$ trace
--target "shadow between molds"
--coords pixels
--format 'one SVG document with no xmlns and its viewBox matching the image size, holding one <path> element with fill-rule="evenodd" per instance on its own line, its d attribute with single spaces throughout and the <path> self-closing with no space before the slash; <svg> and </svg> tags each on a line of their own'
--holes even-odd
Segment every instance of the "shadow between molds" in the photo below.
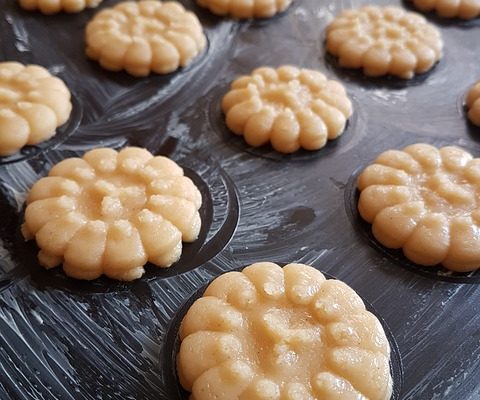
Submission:
<svg viewBox="0 0 480 400">
<path fill-rule="evenodd" d="M 325 50 L 324 55 L 327 68 L 335 74 L 337 78 L 342 81 L 354 83 L 365 88 L 378 89 L 400 90 L 424 84 L 435 74 L 439 73 L 446 68 L 447 60 L 446 62 L 447 54 L 444 54 L 442 58 L 428 71 L 421 74 L 417 74 L 411 79 L 404 79 L 390 75 L 379 77 L 371 77 L 364 75 L 362 69 L 351 69 L 340 66 L 339 62 L 337 57 L 329 53 Z"/>
</svg>

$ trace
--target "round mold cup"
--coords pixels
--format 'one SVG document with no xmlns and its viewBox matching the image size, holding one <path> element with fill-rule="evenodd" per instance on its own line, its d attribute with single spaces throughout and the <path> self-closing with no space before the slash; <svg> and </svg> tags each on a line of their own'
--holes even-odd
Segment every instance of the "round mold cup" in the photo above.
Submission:
<svg viewBox="0 0 480 400">
<path fill-rule="evenodd" d="M 160 268 L 149 263 L 145 264 L 145 274 L 137 280 L 130 282 L 117 281 L 103 276 L 92 281 L 83 281 L 68 277 L 64 272 L 61 266 L 48 270 L 40 266 L 37 259 L 38 248 L 34 239 L 26 243 L 20 230 L 25 213 L 20 213 L 12 238 L 13 245 L 12 256 L 17 268 L 11 273 L 18 279 L 28 275 L 33 284 L 40 288 L 52 288 L 82 295 L 89 294 L 115 293 L 130 290 L 133 285 L 160 279 L 164 279 L 180 275 L 197 268 L 215 256 L 225 248 L 231 240 L 238 225 L 240 208 L 237 190 L 232 180 L 219 165 L 191 157 L 183 160 L 178 160 L 178 164 L 184 169 L 184 173 L 193 181 L 200 191 L 202 196 L 202 205 L 199 211 L 202 223 L 198 239 L 191 243 L 183 243 L 181 258 L 169 268 Z"/>
<path fill-rule="evenodd" d="M 355 131 L 357 127 L 358 117 L 359 103 L 352 93 L 347 93 L 353 105 L 353 114 L 347 121 L 343 133 L 335 139 L 327 141 L 326 145 L 321 149 L 310 151 L 302 148 L 295 152 L 290 154 L 284 154 L 274 150 L 270 144 L 257 147 L 250 146 L 244 139 L 242 135 L 237 135 L 228 128 L 225 121 L 225 115 L 222 110 L 221 105 L 221 100 L 228 91 L 231 83 L 224 81 L 208 93 L 206 96 L 208 103 L 208 117 L 211 127 L 226 144 L 233 148 L 257 157 L 279 162 L 284 161 L 302 162 L 311 161 L 326 157 L 339 151 L 349 143 L 355 135 Z"/>
<path fill-rule="evenodd" d="M 197 0 L 187 0 L 188 5 L 189 3 L 188 9 L 195 13 L 203 25 L 208 20 L 207 24 L 213 23 L 213 24 L 226 21 L 232 22 L 237 24 L 251 26 L 252 28 L 263 27 L 270 23 L 275 23 L 276 20 L 280 20 L 288 15 L 290 11 L 296 9 L 298 6 L 299 0 L 293 0 L 289 7 L 288 7 L 283 11 L 277 13 L 271 17 L 265 18 L 236 18 L 229 15 L 220 15 L 212 13 L 208 8 L 198 5 Z"/>
<path fill-rule="evenodd" d="M 423 12 L 415 7 L 412 0 L 402 0 L 402 5 L 409 11 L 416 12 L 424 16 L 428 20 L 433 23 L 442 27 L 459 27 L 463 29 L 467 29 L 474 28 L 480 26 L 480 15 L 479 17 L 468 20 L 457 17 L 452 18 L 444 17 L 439 16 L 435 11 L 427 12 Z"/>
<path fill-rule="evenodd" d="M 469 92 L 472 88 L 479 80 L 474 79 L 466 86 L 460 87 L 456 102 L 456 108 L 458 113 L 465 122 L 466 127 L 467 125 L 468 132 L 472 139 L 477 139 L 480 132 L 480 127 L 473 124 L 470 120 L 468 116 L 468 112 L 469 110 L 466 103 L 466 99 Z"/>
<path fill-rule="evenodd" d="M 180 384 L 178 377 L 176 365 L 176 360 L 181 344 L 178 334 L 181 323 L 184 317 L 194 302 L 202 296 L 211 281 L 195 291 L 179 308 L 173 317 L 167 329 L 164 341 L 160 355 L 161 368 L 168 400 L 189 400 L 190 393 L 184 390 Z M 379 315 L 371 304 L 366 301 L 362 296 L 360 296 L 364 302 L 366 309 L 375 315 L 380 322 L 384 330 L 391 349 L 390 366 L 390 372 L 393 382 L 393 390 L 390 400 L 400 400 L 402 392 L 404 380 L 403 364 L 400 352 L 394 336 L 387 324 Z M 322 272 L 327 279 L 337 279 L 333 276 Z M 232 269 L 232 271 L 242 271 L 244 267 Z M 277 263 L 283 267 L 288 263 Z"/>
<path fill-rule="evenodd" d="M 57 147 L 65 141 L 76 131 L 80 124 L 82 119 L 83 113 L 82 103 L 79 98 L 77 93 L 71 90 L 72 112 L 67 122 L 56 129 L 56 134 L 49 139 L 36 145 L 30 146 L 30 145 L 22 147 L 18 152 L 8 156 L 0 157 L 0 167 L 3 165 L 19 162 L 30 159 Z"/>
<path fill-rule="evenodd" d="M 163 86 L 167 86 L 172 83 L 176 83 L 181 79 L 188 79 L 190 75 L 201 69 L 208 62 L 211 49 L 211 38 L 212 32 L 203 25 L 203 32 L 206 39 L 206 44 L 204 49 L 192 59 L 190 63 L 184 67 L 180 67 L 174 71 L 164 74 L 159 74 L 152 72 L 147 76 L 143 77 L 137 77 L 129 74 L 123 69 L 119 71 L 113 71 L 103 68 L 98 61 L 87 58 L 85 61 L 91 70 L 100 82 L 108 81 L 136 91 L 141 92 L 153 87 L 157 89 Z"/>
<path fill-rule="evenodd" d="M 277 24 L 285 18 L 287 18 L 291 14 L 295 14 L 296 11 L 300 6 L 301 1 L 297 0 L 293 0 L 290 4 L 284 11 L 278 12 L 274 15 L 270 17 L 266 18 L 260 18 L 240 19 L 235 21 L 240 22 L 249 22 L 248 27 L 254 29 L 259 28 L 263 28 L 270 24 Z M 232 20 L 236 20 L 233 17 Z"/>
<path fill-rule="evenodd" d="M 448 68 L 449 50 L 445 45 L 443 51 L 443 57 L 428 71 L 421 74 L 415 74 L 413 78 L 409 79 L 403 79 L 395 76 L 387 75 L 379 77 L 371 77 L 364 75 L 362 68 L 354 69 L 341 67 L 337 57 L 329 53 L 326 49 L 326 39 L 324 39 L 322 52 L 324 53 L 325 64 L 327 68 L 339 81 L 343 82 L 354 83 L 362 87 L 374 89 L 383 89 L 400 90 L 425 84 L 434 79 L 435 75 L 444 74 Z"/>
<path fill-rule="evenodd" d="M 440 265 L 428 267 L 417 264 L 411 261 L 405 257 L 401 249 L 391 249 L 384 246 L 373 236 L 372 229 L 372 225 L 367 222 L 360 216 L 357 205 L 360 197 L 360 192 L 357 188 L 357 181 L 360 174 L 369 164 L 366 164 L 357 168 L 350 177 L 346 185 L 344 193 L 344 200 L 346 212 L 349 219 L 355 230 L 367 241 L 369 245 L 401 267 L 411 272 L 421 275 L 425 277 L 442 281 L 461 284 L 465 283 L 470 284 L 480 283 L 480 269 L 467 273 L 461 273 L 448 270 Z M 465 145 L 454 143 L 448 143 L 442 142 L 432 143 L 432 140 L 420 140 L 412 143 L 430 143 L 437 146 L 457 145 L 465 148 Z M 403 144 L 398 149 L 405 147 L 409 144 Z"/>
</svg>

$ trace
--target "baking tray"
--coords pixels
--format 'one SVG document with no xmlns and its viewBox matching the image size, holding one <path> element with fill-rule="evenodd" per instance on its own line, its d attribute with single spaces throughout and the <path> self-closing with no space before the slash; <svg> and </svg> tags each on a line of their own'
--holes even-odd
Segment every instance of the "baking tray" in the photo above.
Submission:
<svg viewBox="0 0 480 400">
<path fill-rule="evenodd" d="M 457 143 L 480 157 L 480 130 L 466 123 L 462 99 L 468 87 L 480 77 L 480 22 L 444 21 L 432 15 L 426 16 L 441 29 L 445 43 L 445 56 L 433 71 L 408 82 L 395 79 L 366 79 L 358 72 L 341 70 L 324 51 L 324 27 L 342 9 L 368 3 L 354 0 L 297 0 L 286 13 L 267 21 L 238 22 L 213 16 L 189 0 L 181 2 L 199 16 L 208 37 L 208 49 L 190 66 L 170 75 L 136 79 L 124 73 L 109 73 L 84 57 L 83 30 L 95 9 L 72 15 L 47 16 L 24 12 L 12 0 L 0 0 L 0 59 L 42 64 L 66 81 L 73 94 L 74 111 L 70 122 L 51 140 L 0 161 L 0 399 L 151 399 L 174 400 L 178 391 L 171 366 L 165 359 L 175 338 L 175 324 L 185 307 L 213 277 L 256 261 L 304 262 L 348 283 L 371 305 L 386 327 L 395 350 L 395 390 L 397 399 L 440 399 L 479 400 L 480 396 L 480 292 L 478 274 L 463 276 L 414 269 L 397 253 L 392 253 L 377 244 L 356 213 L 354 176 L 381 151 L 421 141 L 439 145 Z M 128 285 L 103 279 L 92 282 L 77 282 L 65 277 L 61 270 L 45 271 L 36 263 L 36 246 L 22 241 L 19 231 L 26 193 L 36 180 L 45 175 L 55 162 L 99 146 L 119 148 L 128 144 L 142 146 L 175 159 L 199 185 L 205 200 L 201 241 L 187 246 L 180 263 L 166 271 L 148 265 L 145 277 Z M 283 156 L 268 149 L 251 149 L 225 129 L 218 102 L 233 78 L 261 65 L 275 65 L 292 64 L 318 69 L 345 84 L 356 110 L 343 136 L 320 151 Z M 410 5 L 399 1 L 374 1 L 379 4 Z M 105 0 L 100 9 L 117 2 Z"/>
</svg>

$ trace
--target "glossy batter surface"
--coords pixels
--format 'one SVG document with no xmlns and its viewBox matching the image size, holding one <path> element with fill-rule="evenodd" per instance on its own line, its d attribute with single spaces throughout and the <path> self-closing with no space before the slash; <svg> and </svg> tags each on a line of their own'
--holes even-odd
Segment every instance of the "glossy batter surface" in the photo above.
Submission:
<svg viewBox="0 0 480 400">
<path fill-rule="evenodd" d="M 410 80 L 415 74 L 427 72 L 439 61 L 442 56 L 443 42 L 439 31 L 422 16 L 416 13 L 406 11 L 398 7 L 391 6 L 383 7 L 370 5 L 355 9 L 349 9 L 342 11 L 339 15 L 327 28 L 326 32 L 327 50 L 339 59 L 340 66 L 347 68 L 362 68 L 365 75 L 374 77 L 386 75 L 391 75 Z"/>
<path fill-rule="evenodd" d="M 191 400 L 256 400 L 265 399 L 292 400 L 305 399 L 344 400 L 355 399 L 388 400 L 391 395 L 391 379 L 389 365 L 390 348 L 382 327 L 376 317 L 365 309 L 363 302 L 351 288 L 338 280 L 327 280 L 317 269 L 301 264 L 290 264 L 282 268 L 275 264 L 263 262 L 251 265 L 240 272 L 225 273 L 211 283 L 202 297 L 193 304 L 185 316 L 180 329 L 181 347 L 176 361 L 181 385 L 192 393 Z"/>
<path fill-rule="evenodd" d="M 406 257 L 416 263 L 426 266 L 440 264 L 451 270 L 462 272 L 477 270 L 480 266 L 480 159 L 473 158 L 471 154 L 460 148 L 451 146 L 439 149 L 427 144 L 413 144 L 400 151 L 392 150 L 382 153 L 374 162 L 363 171 L 358 180 L 358 187 L 361 192 L 358 208 L 362 217 L 372 225 L 373 234 L 380 243 L 390 248 L 402 248 Z"/>
<path fill-rule="evenodd" d="M 352 114 L 352 105 L 343 86 L 338 82 L 329 80 L 320 72 L 307 69 L 301 69 L 291 66 L 283 66 L 276 69 L 265 67 L 255 69 L 251 75 L 238 78 L 232 83 L 231 89 L 222 100 L 222 109 L 226 116 L 226 123 L 229 129 L 238 135 L 242 135 L 249 145 L 256 147 L 270 143 L 274 149 L 282 153 L 291 153 L 303 148 L 307 150 L 317 150 L 325 146 L 328 140 L 333 140 L 343 133 L 347 120 Z"/>
<path fill-rule="evenodd" d="M 32 188 L 28 196 L 23 233 L 27 240 L 35 238 L 40 250 L 38 257 L 40 264 L 49 269 L 62 263 L 65 273 L 74 278 L 92 280 L 104 274 L 111 278 L 128 281 L 141 277 L 144 272 L 143 265 L 149 262 L 160 267 L 168 267 L 180 258 L 182 247 L 182 241 L 191 242 L 197 238 L 202 223 L 198 212 L 202 201 L 200 193 L 191 180 L 183 175 L 183 171 L 176 163 L 165 157 L 159 156 L 155 157 L 145 149 L 128 147 L 119 152 L 105 148 L 89 151 L 81 158 L 66 159 L 53 167 L 48 176 L 39 180 Z"/>
<path fill-rule="evenodd" d="M 69 119 L 72 108 L 70 92 L 62 80 L 53 76 L 43 67 L 36 65 L 26 65 L 16 62 L 0 62 L 0 156 L 5 156 L 18 152 L 24 145 L 34 145 L 46 140 L 55 135 L 57 127 L 62 125 Z"/>
<path fill-rule="evenodd" d="M 152 72 L 163 74 L 169 73 L 187 65 L 206 47 L 206 40 L 199 20 L 192 12 L 188 11 L 178 2 L 165 2 L 149 0 L 142 0 L 138 2 L 128 1 L 119 3 L 112 8 L 101 10 L 86 27 L 86 53 L 88 57 L 99 62 L 104 68 L 114 71 L 126 70 L 129 74 L 140 77 L 148 75 Z"/>
</svg>

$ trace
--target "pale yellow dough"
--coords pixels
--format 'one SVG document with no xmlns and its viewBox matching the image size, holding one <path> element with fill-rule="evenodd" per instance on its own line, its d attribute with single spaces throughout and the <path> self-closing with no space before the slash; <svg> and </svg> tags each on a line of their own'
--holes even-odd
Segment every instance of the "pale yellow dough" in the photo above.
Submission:
<svg viewBox="0 0 480 400">
<path fill-rule="evenodd" d="M 439 149 L 427 144 L 413 144 L 400 151 L 390 150 L 382 153 L 373 164 L 367 167 L 358 178 L 358 188 L 361 192 L 358 205 L 358 209 L 363 219 L 372 224 L 372 230 L 376 239 L 386 247 L 397 249 L 402 248 L 406 257 L 418 264 L 428 266 L 440 264 L 451 270 L 461 272 L 473 271 L 480 268 L 480 160 L 461 148 L 450 146 Z"/>
<path fill-rule="evenodd" d="M 223 16 L 226 15 L 241 19 L 252 18 L 268 18 L 286 10 L 294 0 L 196 0 L 199 6 L 209 9 L 212 13 Z"/>
<path fill-rule="evenodd" d="M 362 68 L 365 75 L 375 77 L 386 75 L 391 75 L 406 79 L 411 79 L 415 73 L 423 73 L 431 69 L 442 57 L 443 42 L 439 31 L 420 14 L 409 12 L 397 7 L 382 7 L 369 5 L 356 9 L 344 10 L 327 28 L 327 50 L 339 59 L 340 66 L 347 68 Z"/>
<path fill-rule="evenodd" d="M 40 250 L 38 257 L 40 264 L 46 268 L 52 268 L 62 263 L 66 275 L 79 279 L 92 280 L 104 274 L 113 279 L 128 281 L 141 277 L 144 272 L 143 266 L 148 262 L 160 267 L 168 267 L 179 259 L 182 249 L 182 241 L 191 242 L 197 239 L 201 225 L 199 210 L 202 200 L 199 190 L 176 163 L 163 156 L 154 156 L 147 150 L 135 147 L 127 147 L 119 152 L 106 148 L 95 149 L 84 154 L 83 158 L 70 158 L 60 162 L 51 169 L 49 176 L 41 179 L 33 186 L 28 196 L 22 231 L 26 240 L 35 238 Z"/>
<path fill-rule="evenodd" d="M 129 1 L 119 3 L 112 8 L 105 9 L 96 14 L 86 29 L 86 53 L 88 57 L 99 62 L 105 69 L 115 71 L 126 70 L 129 74 L 140 77 L 148 75 L 152 72 L 163 74 L 169 73 L 187 65 L 206 47 L 206 38 L 203 33 L 202 27 L 198 19 L 192 12 L 188 11 L 178 2 L 164 2 L 153 0 L 142 0 L 137 2 Z"/>
<path fill-rule="evenodd" d="M 24 145 L 34 145 L 46 140 L 55 135 L 57 127 L 63 125 L 69 118 L 72 108 L 70 92 L 62 80 L 53 76 L 43 67 L 36 65 L 24 65 L 17 62 L 0 62 L 0 156 L 5 156 L 18 152 Z"/>
<path fill-rule="evenodd" d="M 242 135 L 249 145 L 256 147 L 270 143 L 275 150 L 284 153 L 292 153 L 302 148 L 309 150 L 317 150 L 325 146 L 328 140 L 334 140 L 343 133 L 347 120 L 352 114 L 352 105 L 343 86 L 338 82 L 329 80 L 320 72 L 307 69 L 301 69 L 291 66 L 283 66 L 276 69 L 265 67 L 255 69 L 251 75 L 238 78 L 232 83 L 231 89 L 222 100 L 222 109 L 226 116 L 226 123 L 229 129 L 238 135 Z"/>
<path fill-rule="evenodd" d="M 87 8 L 93 8 L 98 6 L 103 0 L 18 0 L 22 8 L 29 11 L 35 11 L 37 10 L 43 13 L 48 15 L 57 13 L 61 12 L 72 13 L 77 13 L 82 11 Z"/>
<path fill-rule="evenodd" d="M 376 317 L 365 309 L 364 303 L 350 287 L 338 280 L 327 280 L 317 269 L 301 264 L 290 264 L 282 268 L 275 264 L 264 262 L 251 265 L 240 272 L 231 272 L 221 275 L 210 284 L 203 296 L 192 305 L 182 322 L 179 335 L 182 342 L 177 359 L 177 368 L 180 382 L 186 390 L 192 392 L 191 400 L 385 400 L 389 400 L 392 392 L 392 380 L 389 367 L 390 347 L 382 326 Z"/>
<path fill-rule="evenodd" d="M 470 89 L 467 95 L 466 101 L 466 105 L 468 110 L 468 116 L 470 121 L 475 125 L 480 127 L 480 80 Z"/>
<path fill-rule="evenodd" d="M 421 11 L 426 12 L 435 11 L 439 16 L 449 18 L 456 18 L 456 17 L 469 20 L 480 16 L 480 0 L 412 0 L 415 7 Z"/>
</svg>

